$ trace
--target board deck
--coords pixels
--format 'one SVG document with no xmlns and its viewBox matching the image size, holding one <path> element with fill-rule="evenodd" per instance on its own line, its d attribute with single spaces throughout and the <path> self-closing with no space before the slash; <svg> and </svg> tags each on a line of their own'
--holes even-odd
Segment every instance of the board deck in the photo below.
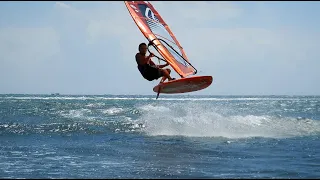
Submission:
<svg viewBox="0 0 320 180">
<path fill-rule="evenodd" d="M 173 94 L 178 93 L 184 93 L 196 91 L 201 90 L 211 85 L 213 79 L 212 76 L 192 76 L 194 77 L 183 78 L 170 81 L 168 81 L 159 84 L 153 88 L 153 91 L 159 93 Z M 160 93 L 159 91 L 160 89 Z"/>
</svg>

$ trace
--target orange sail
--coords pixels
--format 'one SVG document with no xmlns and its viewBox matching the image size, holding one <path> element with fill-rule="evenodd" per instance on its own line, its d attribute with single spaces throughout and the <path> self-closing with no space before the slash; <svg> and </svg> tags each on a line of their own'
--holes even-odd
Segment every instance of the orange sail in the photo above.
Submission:
<svg viewBox="0 0 320 180">
<path fill-rule="evenodd" d="M 128 10 L 134 21 L 140 30 L 143 34 L 149 41 L 149 42 L 153 42 L 154 46 L 162 57 L 167 61 L 170 65 L 182 78 L 192 75 L 196 74 L 197 70 L 192 66 L 187 57 L 183 49 L 173 34 L 168 26 L 161 17 L 160 15 L 149 2 L 145 1 L 125 1 L 125 4 Z"/>
</svg>

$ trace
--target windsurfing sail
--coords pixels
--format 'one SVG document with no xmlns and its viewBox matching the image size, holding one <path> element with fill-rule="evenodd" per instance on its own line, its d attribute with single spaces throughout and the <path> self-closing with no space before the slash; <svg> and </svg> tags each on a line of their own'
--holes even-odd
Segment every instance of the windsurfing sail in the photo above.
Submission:
<svg viewBox="0 0 320 180">
<path fill-rule="evenodd" d="M 196 74 L 197 71 L 192 65 L 189 61 L 182 47 L 175 37 L 171 31 L 169 27 L 164 21 L 160 15 L 155 9 L 150 2 L 144 1 L 125 1 L 125 4 L 128 10 L 134 21 L 140 30 L 143 34 L 148 40 L 148 41 L 153 43 L 153 46 L 158 52 L 170 65 L 181 77 L 185 77 Z"/>
</svg>

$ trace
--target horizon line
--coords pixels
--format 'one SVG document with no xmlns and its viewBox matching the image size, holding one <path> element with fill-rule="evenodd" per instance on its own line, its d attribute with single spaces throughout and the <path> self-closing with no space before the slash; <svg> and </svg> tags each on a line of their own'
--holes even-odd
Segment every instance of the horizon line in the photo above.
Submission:
<svg viewBox="0 0 320 180">
<path fill-rule="evenodd" d="M 156 96 L 156 92 L 155 94 L 81 94 L 59 93 L 0 93 L 0 95 L 40 95 L 59 96 Z M 242 94 L 194 94 L 194 95 L 186 93 L 168 94 L 167 94 L 164 93 L 159 95 L 166 96 L 320 96 L 320 94 L 304 94 L 306 95 L 300 94 L 301 95 L 296 94 L 292 95 L 284 94 Z"/>
</svg>

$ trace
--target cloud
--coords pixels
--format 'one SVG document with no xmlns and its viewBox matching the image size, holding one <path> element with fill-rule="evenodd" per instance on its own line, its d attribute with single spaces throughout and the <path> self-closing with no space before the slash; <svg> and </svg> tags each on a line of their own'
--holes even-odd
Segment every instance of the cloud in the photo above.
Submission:
<svg viewBox="0 0 320 180">
<path fill-rule="evenodd" d="M 70 6 L 62 2 L 56 2 L 56 6 L 68 9 L 72 8 Z"/>
</svg>

